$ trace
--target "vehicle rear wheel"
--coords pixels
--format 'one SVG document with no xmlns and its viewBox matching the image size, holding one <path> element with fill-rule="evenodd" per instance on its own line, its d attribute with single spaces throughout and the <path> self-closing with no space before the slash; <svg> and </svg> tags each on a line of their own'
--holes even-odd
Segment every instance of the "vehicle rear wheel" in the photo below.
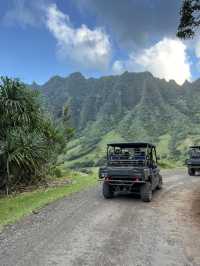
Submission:
<svg viewBox="0 0 200 266">
<path fill-rule="evenodd" d="M 145 183 L 145 184 L 141 186 L 140 192 L 141 198 L 144 202 L 150 202 L 152 199 L 152 189 L 151 184 L 152 183 L 149 182 Z"/>
<path fill-rule="evenodd" d="M 103 187 L 103 194 L 104 198 L 109 199 L 113 197 L 114 195 L 114 193 L 111 186 L 106 182 L 104 180 Z"/>
<path fill-rule="evenodd" d="M 163 184 L 163 180 L 161 175 L 159 175 L 159 184 L 158 182 L 157 188 L 158 190 L 162 189 Z"/>
<path fill-rule="evenodd" d="M 188 169 L 188 173 L 190 176 L 194 176 L 195 174 L 195 170 L 190 168 Z"/>
</svg>

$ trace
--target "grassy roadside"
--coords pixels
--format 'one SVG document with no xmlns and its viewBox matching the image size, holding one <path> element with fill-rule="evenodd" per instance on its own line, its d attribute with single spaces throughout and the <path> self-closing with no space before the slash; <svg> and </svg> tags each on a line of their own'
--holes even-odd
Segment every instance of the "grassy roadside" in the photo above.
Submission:
<svg viewBox="0 0 200 266">
<path fill-rule="evenodd" d="M 12 196 L 0 198 L 0 231 L 2 230 L 3 226 L 14 223 L 21 218 L 42 207 L 49 203 L 78 191 L 96 184 L 97 182 L 97 176 L 94 171 L 93 173 L 88 175 L 79 173 L 73 173 L 72 178 L 72 183 L 60 187 L 44 189 L 40 189 L 32 192 L 27 192 L 20 194 L 16 196 Z"/>
<path fill-rule="evenodd" d="M 27 192 L 19 194 L 16 196 L 12 196 L 0 198 L 0 231 L 2 230 L 3 226 L 14 223 L 21 218 L 46 205 L 47 204 L 64 197 L 94 185 L 97 183 L 97 169 L 91 169 L 93 170 L 91 174 L 85 174 L 77 172 L 72 172 L 70 176 L 72 176 L 72 184 L 69 184 L 57 187 L 52 188 L 42 189 L 35 190 L 31 192 Z M 161 169 L 173 169 L 179 167 L 173 163 L 169 163 L 168 161 L 160 165 Z"/>
</svg>

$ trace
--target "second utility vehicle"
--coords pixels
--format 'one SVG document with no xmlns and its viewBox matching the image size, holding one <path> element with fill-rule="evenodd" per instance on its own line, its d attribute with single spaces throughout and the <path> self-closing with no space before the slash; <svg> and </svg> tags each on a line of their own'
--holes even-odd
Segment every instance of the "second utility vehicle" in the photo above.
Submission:
<svg viewBox="0 0 200 266">
<path fill-rule="evenodd" d="M 146 202 L 150 202 L 152 198 L 152 192 L 156 189 L 162 189 L 162 177 L 159 172 L 160 172 L 157 164 L 158 158 L 156 153 L 156 149 L 155 145 L 147 143 L 112 143 L 107 145 L 107 165 L 99 169 L 99 179 L 103 181 L 103 196 L 106 198 L 112 198 L 115 192 L 121 191 L 132 192 L 139 192 L 142 200 Z"/>
<path fill-rule="evenodd" d="M 191 176 L 196 175 L 194 174 L 198 171 L 200 171 L 200 146 L 191 146 L 189 149 L 189 159 L 186 160 L 186 162 L 188 169 L 188 174 Z"/>
</svg>

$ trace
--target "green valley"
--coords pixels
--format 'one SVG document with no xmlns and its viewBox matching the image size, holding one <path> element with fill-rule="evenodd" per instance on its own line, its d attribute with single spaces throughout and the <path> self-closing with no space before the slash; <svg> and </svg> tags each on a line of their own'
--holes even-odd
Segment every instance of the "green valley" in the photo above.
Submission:
<svg viewBox="0 0 200 266">
<path fill-rule="evenodd" d="M 116 141 L 146 141 L 156 143 L 163 162 L 168 162 L 182 165 L 189 145 L 199 143 L 200 139 L 200 81 L 198 80 L 192 83 L 186 82 L 181 86 L 177 85 L 173 80 L 168 82 L 163 79 L 155 78 L 150 72 L 136 73 L 125 72 L 124 74 L 116 76 L 110 76 L 98 78 L 86 78 L 80 73 L 73 73 L 68 77 L 64 78 L 57 76 L 51 78 L 48 82 L 41 86 L 34 84 L 31 86 L 42 92 L 43 99 L 47 107 L 57 120 L 61 117 L 63 106 L 68 105 L 70 109 L 71 124 L 76 130 L 76 134 L 74 139 L 68 143 L 64 153 L 60 156 L 58 162 L 66 167 L 78 168 L 94 166 L 98 166 L 102 164 L 104 159 L 106 143 Z"/>
</svg>

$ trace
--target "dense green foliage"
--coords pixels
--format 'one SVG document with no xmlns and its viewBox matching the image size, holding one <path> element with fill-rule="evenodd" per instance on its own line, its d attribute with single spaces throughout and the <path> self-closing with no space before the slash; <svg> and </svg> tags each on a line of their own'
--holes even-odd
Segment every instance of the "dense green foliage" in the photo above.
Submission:
<svg viewBox="0 0 200 266">
<path fill-rule="evenodd" d="M 61 153 L 65 145 L 66 141 L 64 137 L 64 130 L 60 129 L 59 125 L 55 126 L 50 118 L 45 115 L 41 108 L 38 95 L 38 92 L 27 88 L 24 84 L 17 80 L 14 80 L 7 78 L 1 78 L 0 87 L 0 163 L 1 167 L 0 172 L 0 188 L 4 187 L 8 190 L 11 190 L 20 183 L 28 184 L 33 181 L 40 178 L 46 174 L 56 161 L 58 153 Z"/>
<path fill-rule="evenodd" d="M 200 0 L 184 0 L 182 6 L 180 13 L 181 17 L 180 19 L 180 23 L 178 29 L 177 36 L 180 38 L 186 39 L 187 38 L 191 38 L 195 35 L 195 31 L 197 30 L 200 25 L 200 19 L 199 15 L 200 9 Z"/>
<path fill-rule="evenodd" d="M 62 108 L 66 103 L 70 109 L 71 121 L 76 129 L 76 135 L 74 140 L 70 141 L 63 155 L 59 157 L 59 163 L 63 163 L 68 167 L 80 167 L 98 165 L 103 163 L 103 159 L 105 152 L 106 143 L 120 140 L 135 141 L 148 141 L 156 143 L 163 162 L 164 161 L 172 162 L 175 161 L 183 162 L 189 145 L 199 143 L 200 141 L 200 80 L 193 83 L 185 82 L 182 87 L 178 85 L 173 81 L 167 81 L 153 77 L 150 73 L 146 72 L 142 73 L 130 73 L 126 72 L 119 76 L 110 76 L 97 79 L 92 78 L 88 79 L 84 78 L 80 73 L 75 73 L 66 78 L 54 77 L 42 86 L 38 86 L 38 90 L 42 91 L 45 99 L 49 108 L 59 120 Z"/>
</svg>

